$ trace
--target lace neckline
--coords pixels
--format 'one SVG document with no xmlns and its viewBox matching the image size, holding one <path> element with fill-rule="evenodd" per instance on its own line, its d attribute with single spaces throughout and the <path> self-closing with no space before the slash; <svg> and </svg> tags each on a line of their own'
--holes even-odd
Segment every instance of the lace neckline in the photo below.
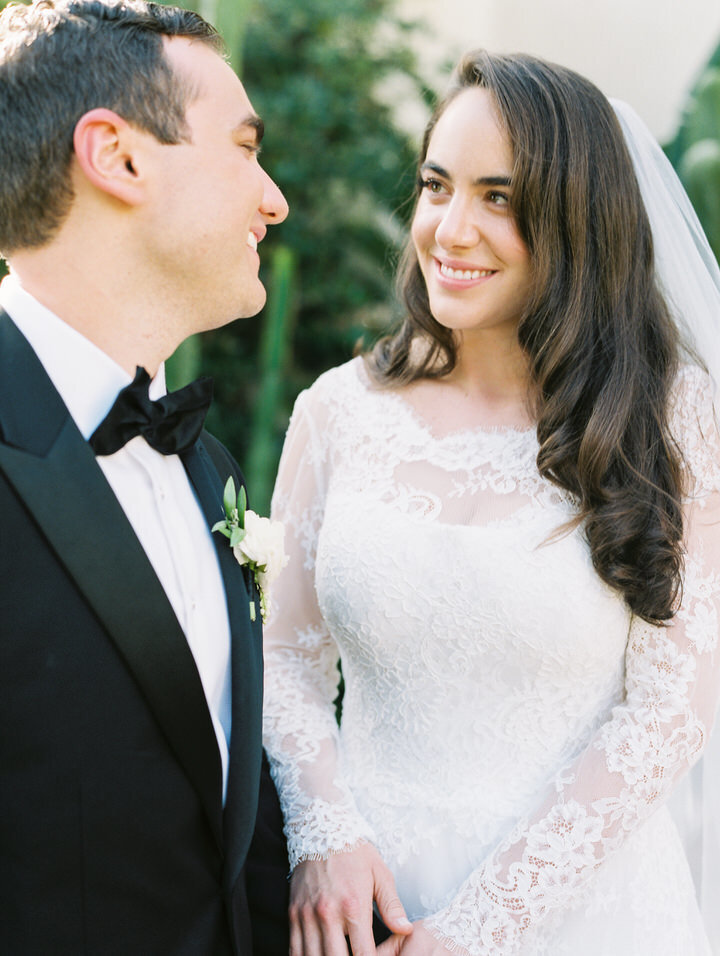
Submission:
<svg viewBox="0 0 720 956">
<path fill-rule="evenodd" d="M 434 431 L 431 425 L 403 394 L 399 388 L 385 389 L 373 384 L 361 355 L 353 360 L 358 383 L 367 396 L 374 396 L 381 402 L 385 402 L 400 414 L 429 442 L 442 445 L 469 441 L 475 444 L 511 441 L 514 444 L 536 445 L 536 426 L 532 424 L 524 427 L 508 425 L 478 425 L 450 430 L 441 435 Z"/>
</svg>

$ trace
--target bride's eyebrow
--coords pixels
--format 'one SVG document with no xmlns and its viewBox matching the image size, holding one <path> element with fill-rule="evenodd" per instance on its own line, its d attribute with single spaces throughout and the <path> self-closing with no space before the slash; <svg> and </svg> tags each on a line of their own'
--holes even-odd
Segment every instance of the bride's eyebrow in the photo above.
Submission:
<svg viewBox="0 0 720 956">
<path fill-rule="evenodd" d="M 482 186 L 489 186 L 510 187 L 512 184 L 511 178 L 506 176 L 490 176 L 486 177 L 481 177 L 473 181 L 473 185 Z"/>
<path fill-rule="evenodd" d="M 485 176 L 476 178 L 471 185 L 475 186 L 486 186 L 511 187 L 512 182 L 510 177 L 506 176 L 494 175 L 496 176 Z M 452 178 L 449 172 L 439 165 L 431 161 L 426 161 L 421 167 L 421 172 L 433 172 L 446 179 L 451 180 Z"/>
</svg>

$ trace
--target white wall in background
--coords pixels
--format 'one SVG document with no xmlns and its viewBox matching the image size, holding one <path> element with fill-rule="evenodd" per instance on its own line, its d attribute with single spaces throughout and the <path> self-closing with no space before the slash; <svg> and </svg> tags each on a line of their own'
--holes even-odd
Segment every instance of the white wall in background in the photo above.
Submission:
<svg viewBox="0 0 720 956">
<path fill-rule="evenodd" d="M 672 137 L 687 93 L 720 38 L 720 0 L 398 0 L 398 10 L 405 19 L 424 19 L 430 28 L 429 35 L 418 38 L 418 47 L 431 77 L 437 77 L 437 90 L 442 90 L 448 74 L 444 66 L 472 47 L 483 46 L 494 52 L 528 52 L 566 65 L 592 79 L 607 95 L 629 100 L 662 142 Z"/>
</svg>

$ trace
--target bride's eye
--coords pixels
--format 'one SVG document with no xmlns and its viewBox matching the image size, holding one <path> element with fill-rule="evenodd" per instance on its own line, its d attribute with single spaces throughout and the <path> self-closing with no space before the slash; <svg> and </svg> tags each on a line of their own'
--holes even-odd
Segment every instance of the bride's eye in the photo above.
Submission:
<svg viewBox="0 0 720 956">
<path fill-rule="evenodd" d="M 444 188 L 443 184 L 437 179 L 430 177 L 420 177 L 417 182 L 419 191 L 426 191 L 434 195 L 440 194 Z"/>
<path fill-rule="evenodd" d="M 488 199 L 493 205 L 506 206 L 510 204 L 510 197 L 506 193 L 494 190 L 488 194 Z"/>
<path fill-rule="evenodd" d="M 434 179 L 431 177 L 421 177 L 418 180 L 418 191 L 427 193 L 431 196 L 442 196 L 446 191 L 444 184 L 438 179 Z"/>
</svg>

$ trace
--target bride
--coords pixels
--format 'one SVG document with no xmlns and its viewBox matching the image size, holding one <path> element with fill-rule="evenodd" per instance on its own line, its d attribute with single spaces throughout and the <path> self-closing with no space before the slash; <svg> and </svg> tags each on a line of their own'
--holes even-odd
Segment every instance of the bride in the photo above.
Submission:
<svg viewBox="0 0 720 956">
<path fill-rule="evenodd" d="M 460 62 L 448 95 L 430 122 L 421 151 L 416 207 L 400 277 L 407 315 L 400 329 L 365 355 L 325 374 L 296 401 L 274 496 L 274 516 L 285 521 L 291 551 L 266 636 L 265 741 L 284 813 L 291 865 L 291 955 L 345 955 L 348 936 L 354 956 L 373 954 L 373 907 L 392 935 L 376 951 L 384 956 L 516 954 L 563 956 L 700 956 L 711 953 L 688 863 L 666 799 L 707 747 L 720 690 L 720 450 L 709 371 L 719 375 L 720 277 L 685 196 L 646 130 L 627 107 L 613 108 L 592 84 L 572 72 L 530 57 L 473 52 Z M 341 724 L 335 720 L 340 659 L 344 681 Z"/>
</svg>

